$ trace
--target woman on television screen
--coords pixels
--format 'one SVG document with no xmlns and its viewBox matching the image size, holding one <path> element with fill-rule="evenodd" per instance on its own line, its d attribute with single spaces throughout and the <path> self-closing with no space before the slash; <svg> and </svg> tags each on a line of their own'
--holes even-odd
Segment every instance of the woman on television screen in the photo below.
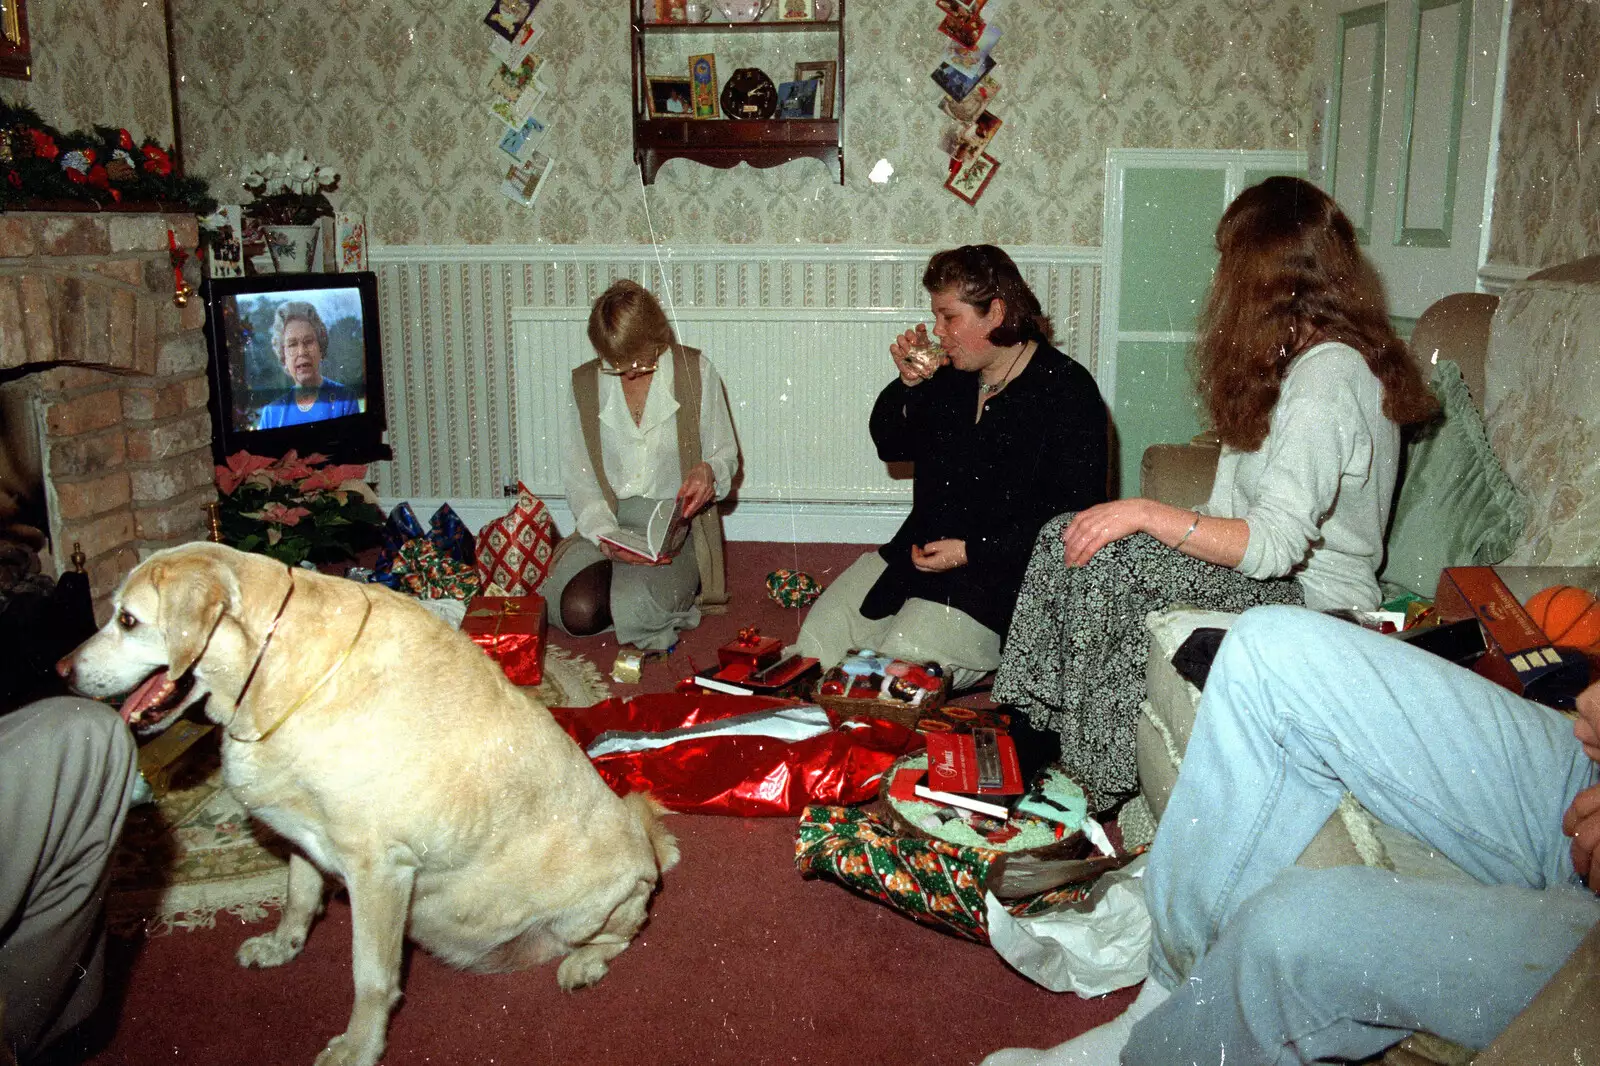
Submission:
<svg viewBox="0 0 1600 1066">
<path fill-rule="evenodd" d="M 359 413 L 361 408 L 357 393 L 341 383 L 322 376 L 322 365 L 328 347 L 328 330 L 314 304 L 302 301 L 289 301 L 280 305 L 275 312 L 270 338 L 273 351 L 280 365 L 293 382 L 292 386 L 261 408 L 255 428 L 270 429 L 310 423 Z"/>
</svg>

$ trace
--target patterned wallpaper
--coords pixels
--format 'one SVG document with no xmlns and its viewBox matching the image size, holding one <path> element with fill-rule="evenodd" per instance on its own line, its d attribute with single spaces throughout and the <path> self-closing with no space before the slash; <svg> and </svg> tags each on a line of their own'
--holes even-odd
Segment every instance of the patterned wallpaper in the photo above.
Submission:
<svg viewBox="0 0 1600 1066">
<path fill-rule="evenodd" d="M 1518 0 L 1513 9 L 1509 45 L 1512 60 L 1507 75 L 1489 261 L 1538 268 L 1600 252 L 1600 59 L 1600 3 L 1569 0 Z"/>
<path fill-rule="evenodd" d="M 1313 55 L 1311 11 L 1303 0 L 1112 0 L 1101 5 L 1052 0 L 1015 0 L 1005 6 L 995 58 L 1003 89 L 994 109 L 1005 123 L 990 149 L 1003 166 L 980 204 L 970 208 L 942 190 L 944 159 L 936 146 L 939 90 L 928 77 L 944 49 L 932 0 L 855 0 L 847 18 L 846 188 L 811 159 L 768 170 L 715 171 L 684 161 L 669 162 L 651 187 L 642 187 L 630 144 L 628 5 L 622 0 L 544 0 L 535 16 L 546 28 L 537 50 L 553 58 L 541 76 L 550 90 L 541 109 L 553 128 L 544 143 L 557 165 L 533 209 L 514 205 L 497 191 L 501 174 L 483 84 L 491 67 L 481 0 L 173 0 L 181 83 L 180 102 L 190 171 L 213 179 L 224 195 L 243 159 L 298 144 L 345 175 L 339 206 L 367 212 L 376 243 L 394 245 L 647 243 L 784 245 L 796 243 L 935 246 L 980 239 L 1010 244 L 1098 246 L 1104 153 L 1108 146 L 1298 148 Z M 706 39 L 724 79 L 756 45 L 732 35 Z M 872 184 L 866 175 L 879 158 L 896 168 L 888 184 Z M 832 45 L 821 35 L 819 57 Z"/>
<path fill-rule="evenodd" d="M 137 140 L 149 135 L 164 144 L 172 142 L 172 127 L 165 33 L 162 4 L 145 0 L 28 0 L 28 18 L 34 69 L 31 82 L 0 80 L 0 97 L 34 107 L 45 121 L 63 130 L 83 129 L 98 124 L 126 127 Z"/>
</svg>

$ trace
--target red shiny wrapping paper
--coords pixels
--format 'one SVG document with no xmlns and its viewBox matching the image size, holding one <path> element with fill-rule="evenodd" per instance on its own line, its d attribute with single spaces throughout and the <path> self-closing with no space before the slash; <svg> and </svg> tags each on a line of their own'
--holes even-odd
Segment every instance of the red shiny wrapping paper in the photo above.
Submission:
<svg viewBox="0 0 1600 1066">
<path fill-rule="evenodd" d="M 741 816 L 796 816 L 810 804 L 854 805 L 876 798 L 880 776 L 900 755 L 922 748 L 923 737 L 903 725 L 878 721 L 841 723 L 831 717 L 835 725 L 822 734 L 796 742 L 752 735 L 694 737 L 654 750 L 609 753 L 593 760 L 595 768 L 618 794 L 645 790 L 670 811 Z M 584 748 L 608 731 L 660 732 L 794 704 L 782 699 L 715 694 L 695 695 L 667 693 L 640 696 L 626 701 L 611 699 L 589 708 L 553 709 L 557 721 Z"/>
<path fill-rule="evenodd" d="M 460 628 L 493 660 L 499 663 L 506 677 L 515 684 L 525 686 L 538 685 L 542 680 L 542 664 L 547 638 L 547 616 L 545 600 L 540 596 L 500 597 L 479 595 L 470 600 Z"/>
</svg>

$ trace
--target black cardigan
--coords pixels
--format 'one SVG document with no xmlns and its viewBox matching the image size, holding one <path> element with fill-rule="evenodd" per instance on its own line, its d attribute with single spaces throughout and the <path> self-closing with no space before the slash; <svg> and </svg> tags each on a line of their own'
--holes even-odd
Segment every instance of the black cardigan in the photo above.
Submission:
<svg viewBox="0 0 1600 1066">
<path fill-rule="evenodd" d="M 1060 512 L 1080 510 L 1107 499 L 1108 413 L 1094 380 L 1083 367 L 1042 341 L 1026 368 L 986 404 L 983 419 L 974 423 L 980 375 L 947 366 L 914 388 L 895 379 L 879 394 L 869 424 L 881 460 L 915 463 L 912 510 L 894 538 L 879 551 L 889 567 L 864 599 L 862 615 L 876 619 L 896 612 L 909 597 L 953 606 L 1004 637 L 1037 533 L 1046 521 Z M 968 564 L 942 573 L 923 573 L 910 564 L 910 547 L 945 538 L 965 540 Z"/>
</svg>

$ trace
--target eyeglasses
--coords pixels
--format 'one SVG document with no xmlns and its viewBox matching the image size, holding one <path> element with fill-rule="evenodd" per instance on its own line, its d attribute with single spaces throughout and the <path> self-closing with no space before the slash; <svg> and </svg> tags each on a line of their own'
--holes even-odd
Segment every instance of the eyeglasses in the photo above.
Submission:
<svg viewBox="0 0 1600 1066">
<path fill-rule="evenodd" d="M 658 368 L 659 356 L 648 361 L 636 360 L 626 366 L 616 367 L 602 360 L 599 369 L 600 373 L 612 376 L 644 375 L 653 374 Z"/>
<path fill-rule="evenodd" d="M 662 348 L 649 358 L 636 358 L 629 364 L 618 366 L 614 366 L 605 359 L 601 359 L 599 369 L 601 373 L 613 376 L 622 377 L 632 375 L 640 376 L 652 374 L 658 369 L 659 361 L 666 349 Z"/>
</svg>

